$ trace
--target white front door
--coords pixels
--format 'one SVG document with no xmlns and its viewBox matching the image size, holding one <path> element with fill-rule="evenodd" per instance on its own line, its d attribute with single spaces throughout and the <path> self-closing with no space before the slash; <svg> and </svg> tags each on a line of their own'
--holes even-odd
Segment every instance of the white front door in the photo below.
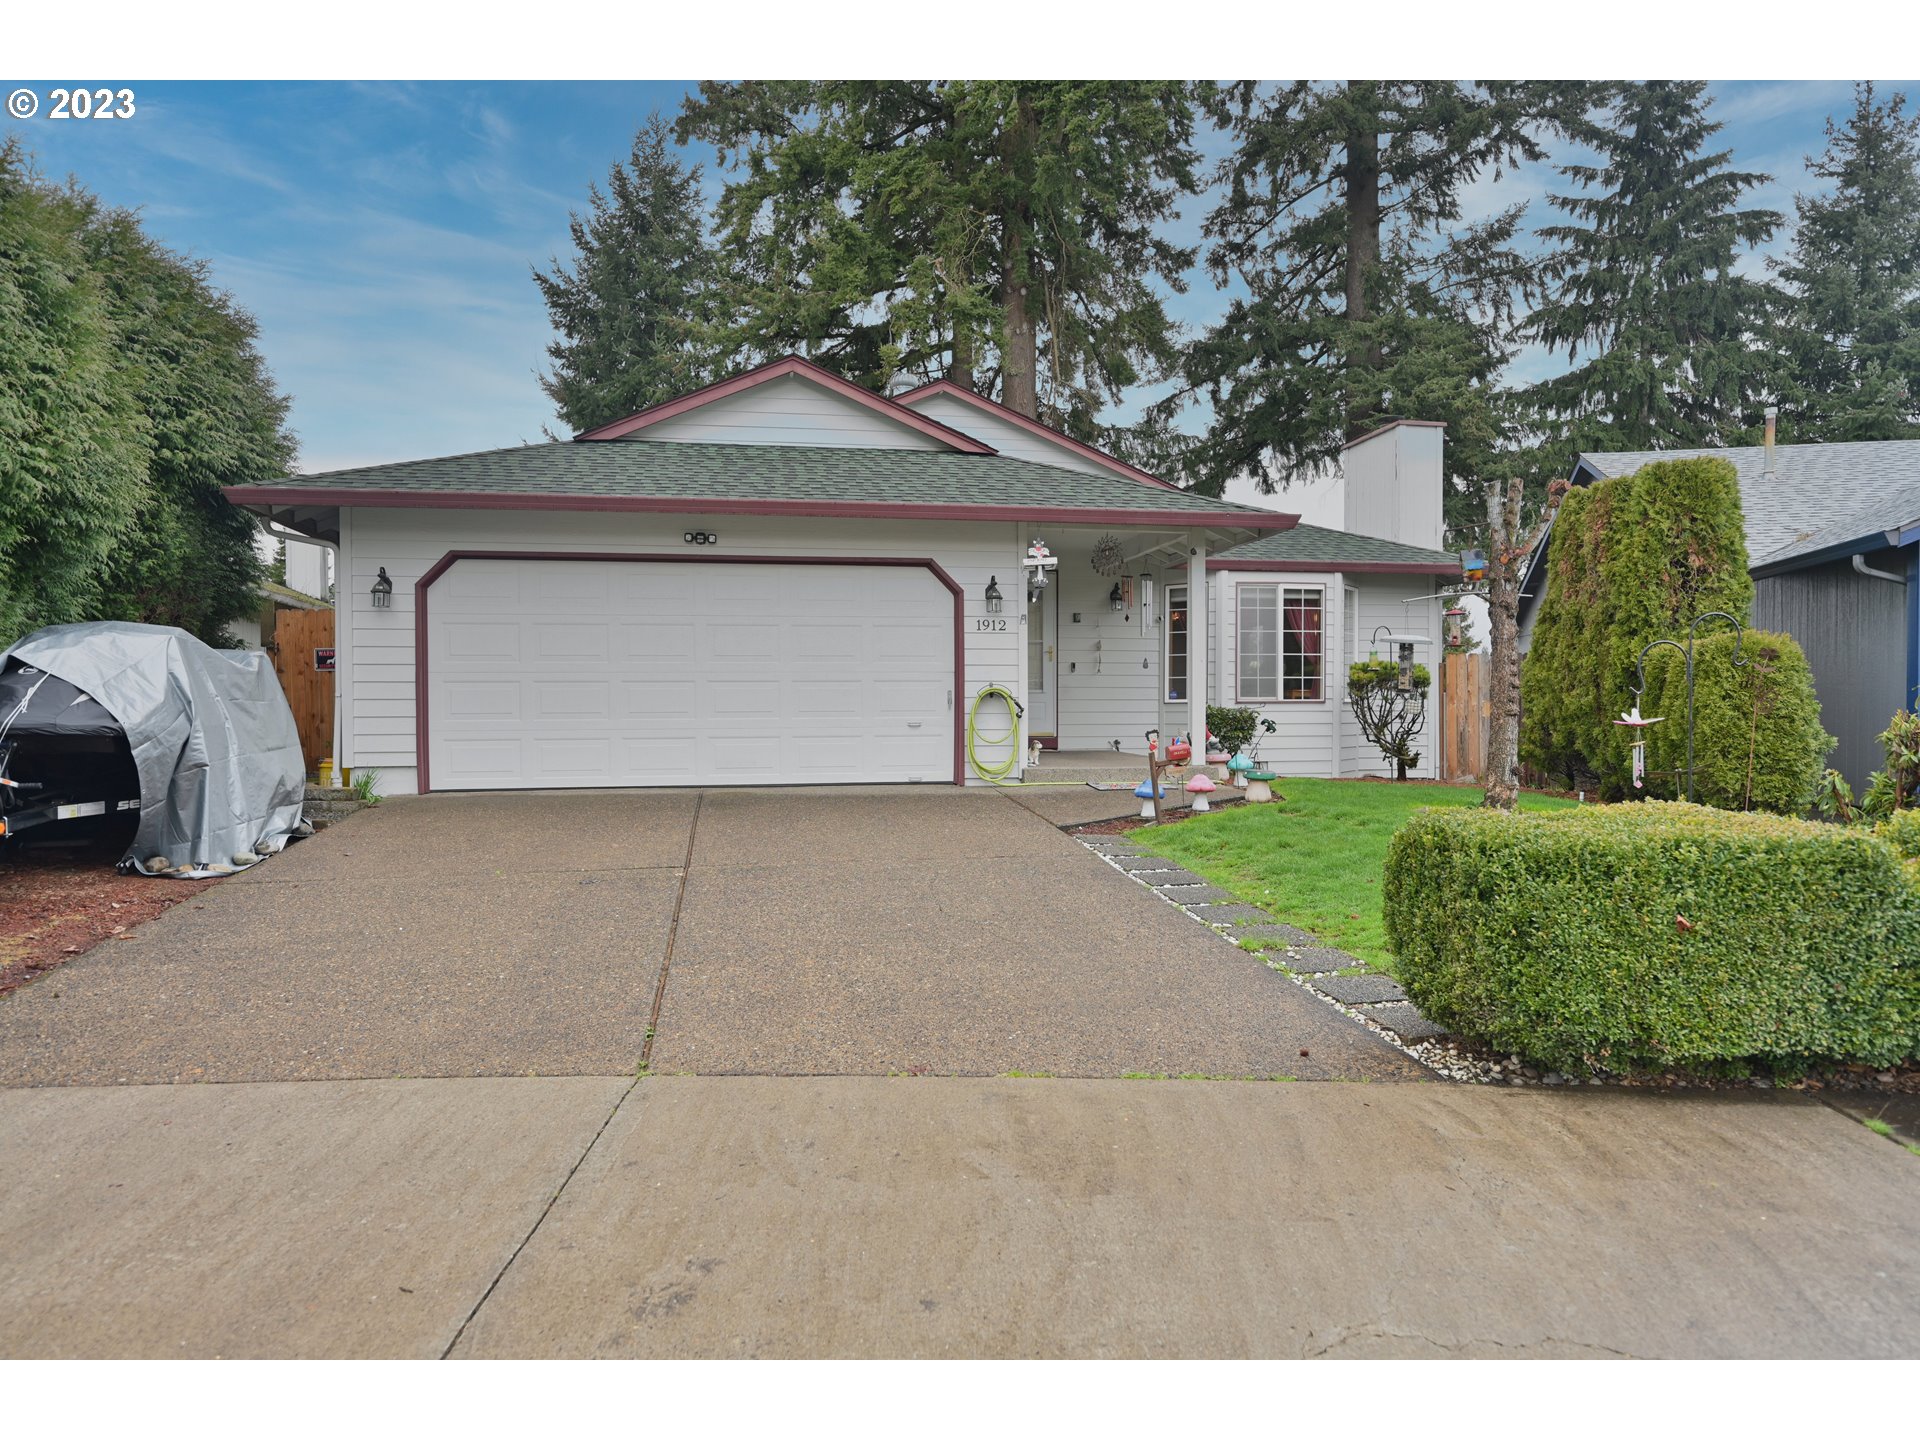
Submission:
<svg viewBox="0 0 1920 1440">
<path fill-rule="evenodd" d="M 1057 647 L 1058 583 L 1049 585 L 1029 607 L 1027 617 L 1028 684 L 1026 732 L 1029 738 L 1054 739 L 1057 735 L 1058 699 Z"/>
<path fill-rule="evenodd" d="M 924 568 L 906 567 L 495 559 L 462 559 L 436 581 L 429 592 L 427 675 L 429 782 L 434 790 L 769 783 L 950 782 L 953 778 L 954 619 L 951 593 Z"/>
</svg>

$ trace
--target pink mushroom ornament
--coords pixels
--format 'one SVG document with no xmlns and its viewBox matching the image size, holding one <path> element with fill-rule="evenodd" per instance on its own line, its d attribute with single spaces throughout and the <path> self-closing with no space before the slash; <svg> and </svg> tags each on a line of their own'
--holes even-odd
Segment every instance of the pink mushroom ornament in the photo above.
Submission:
<svg viewBox="0 0 1920 1440">
<path fill-rule="evenodd" d="M 1192 798 L 1191 808 L 1195 813 L 1208 811 L 1210 807 L 1208 798 L 1217 788 L 1214 780 L 1204 771 L 1196 771 L 1186 784 L 1186 791 Z"/>
</svg>

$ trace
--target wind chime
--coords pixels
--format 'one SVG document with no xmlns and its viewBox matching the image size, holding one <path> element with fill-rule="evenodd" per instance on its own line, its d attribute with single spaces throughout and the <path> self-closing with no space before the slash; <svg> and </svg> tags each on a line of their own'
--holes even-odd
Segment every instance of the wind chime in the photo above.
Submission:
<svg viewBox="0 0 1920 1440">
<path fill-rule="evenodd" d="M 1661 722 L 1665 717 L 1644 717 L 1640 714 L 1637 699 L 1631 710 L 1623 713 L 1613 724 L 1630 730 L 1634 737 L 1631 745 L 1632 767 L 1632 784 L 1637 791 L 1644 788 L 1645 773 L 1646 741 L 1642 733 L 1645 728 Z"/>
</svg>

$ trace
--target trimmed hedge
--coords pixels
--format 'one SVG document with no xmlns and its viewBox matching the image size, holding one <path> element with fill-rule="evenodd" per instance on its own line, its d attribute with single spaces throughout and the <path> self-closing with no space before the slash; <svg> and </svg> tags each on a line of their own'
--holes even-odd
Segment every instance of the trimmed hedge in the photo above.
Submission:
<svg viewBox="0 0 1920 1440">
<path fill-rule="evenodd" d="M 1427 1015 L 1463 1034 L 1557 1069 L 1590 1060 L 1618 1070 L 1748 1059 L 1792 1063 L 1826 1059 L 1886 1064 L 1920 1052 L 1920 890 L 1890 844 L 1858 830 L 1667 801 L 1536 814 L 1454 809 L 1420 811 L 1390 845 L 1383 890 L 1385 928 L 1406 991 Z"/>
<path fill-rule="evenodd" d="M 1812 807 L 1826 756 L 1837 741 L 1823 729 L 1812 674 L 1799 645 L 1787 634 L 1748 630 L 1742 635 L 1724 630 L 1699 636 L 1695 648 L 1695 800 L 1724 809 L 1758 809 L 1805 817 Z M 1677 778 L 1649 779 L 1648 791 L 1668 796 L 1684 786 L 1687 690 L 1684 657 L 1664 646 L 1648 656 L 1643 714 L 1665 716 L 1663 723 L 1647 730 L 1649 772 Z M 1733 665 L 1736 644 L 1745 666 Z M 1630 765 L 1621 740 L 1622 769 Z"/>
</svg>

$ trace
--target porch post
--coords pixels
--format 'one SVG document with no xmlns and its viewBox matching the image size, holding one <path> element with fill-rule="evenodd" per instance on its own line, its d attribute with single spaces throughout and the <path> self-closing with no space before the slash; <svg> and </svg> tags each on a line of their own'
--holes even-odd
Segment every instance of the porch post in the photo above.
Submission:
<svg viewBox="0 0 1920 1440">
<path fill-rule="evenodd" d="M 1195 530 L 1188 535 L 1189 551 L 1187 587 L 1188 644 L 1187 649 L 1188 686 L 1190 701 L 1189 740 L 1195 756 L 1203 762 L 1206 748 L 1208 695 L 1208 622 L 1211 597 L 1208 592 L 1207 539 L 1205 532 Z"/>
</svg>

